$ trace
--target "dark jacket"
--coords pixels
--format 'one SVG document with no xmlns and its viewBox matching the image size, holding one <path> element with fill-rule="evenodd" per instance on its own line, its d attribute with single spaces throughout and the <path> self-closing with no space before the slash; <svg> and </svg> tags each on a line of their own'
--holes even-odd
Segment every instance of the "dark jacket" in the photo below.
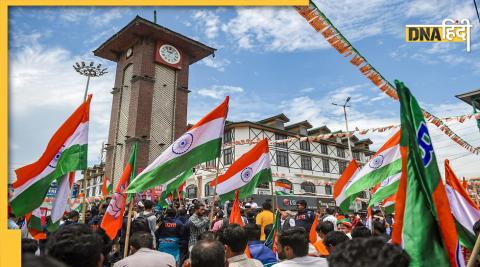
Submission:
<svg viewBox="0 0 480 267">
<path fill-rule="evenodd" d="M 295 226 L 298 227 L 302 227 L 309 233 L 311 226 L 314 220 L 314 214 L 313 212 L 308 210 L 303 210 L 305 211 L 299 212 L 297 213 L 295 217 Z"/>
</svg>

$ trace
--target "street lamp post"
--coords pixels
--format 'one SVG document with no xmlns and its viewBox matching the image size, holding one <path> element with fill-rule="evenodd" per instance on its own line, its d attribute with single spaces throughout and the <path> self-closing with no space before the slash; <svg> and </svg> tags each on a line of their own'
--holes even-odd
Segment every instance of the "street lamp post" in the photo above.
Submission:
<svg viewBox="0 0 480 267">
<path fill-rule="evenodd" d="M 87 77 L 87 81 L 85 89 L 83 101 L 86 101 L 90 82 L 90 78 L 95 77 L 99 77 L 107 73 L 107 68 L 101 69 L 101 64 L 99 64 L 95 67 L 95 63 L 91 61 L 88 66 L 83 60 L 81 63 L 76 62 L 73 66 L 76 72 L 82 75 Z M 82 222 L 85 223 L 86 201 L 87 174 L 87 170 L 84 170 L 83 184 L 83 188 L 82 211 Z"/>
<path fill-rule="evenodd" d="M 352 154 L 350 138 L 349 134 L 348 121 L 347 116 L 346 107 L 351 107 L 347 105 L 351 98 L 352 97 L 347 97 L 343 105 L 334 103 L 331 104 L 333 105 L 343 107 L 345 121 L 347 136 L 347 140 L 349 152 L 349 158 L 351 159 L 353 158 L 353 154 Z"/>
<path fill-rule="evenodd" d="M 89 87 L 90 79 L 92 77 L 99 77 L 107 73 L 107 68 L 101 69 L 101 64 L 97 64 L 96 68 L 94 62 L 90 62 L 89 66 L 83 61 L 80 63 L 76 62 L 73 66 L 73 67 L 77 73 L 78 72 L 80 75 L 87 76 L 87 81 L 85 90 L 84 95 L 84 102 L 86 99 Z"/>
</svg>

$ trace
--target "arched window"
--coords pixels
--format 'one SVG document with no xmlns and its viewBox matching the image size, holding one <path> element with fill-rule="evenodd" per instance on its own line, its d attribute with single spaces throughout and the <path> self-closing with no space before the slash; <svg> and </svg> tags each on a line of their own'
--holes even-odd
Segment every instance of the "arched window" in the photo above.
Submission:
<svg viewBox="0 0 480 267">
<path fill-rule="evenodd" d="M 325 185 L 325 194 L 328 195 L 332 195 L 332 186 L 330 185 Z"/>
<path fill-rule="evenodd" d="M 188 186 L 187 186 L 186 190 L 187 198 L 193 199 L 191 198 L 197 198 L 197 186 L 192 184 Z"/>
<path fill-rule="evenodd" d="M 205 184 L 204 189 L 205 197 L 209 196 L 213 196 L 214 194 L 214 189 L 211 185 L 210 187 L 210 183 L 209 182 Z"/>
<path fill-rule="evenodd" d="M 303 182 L 301 185 L 301 187 L 304 191 L 306 193 L 310 193 L 315 194 L 316 190 L 315 189 L 315 185 L 311 182 Z"/>
</svg>

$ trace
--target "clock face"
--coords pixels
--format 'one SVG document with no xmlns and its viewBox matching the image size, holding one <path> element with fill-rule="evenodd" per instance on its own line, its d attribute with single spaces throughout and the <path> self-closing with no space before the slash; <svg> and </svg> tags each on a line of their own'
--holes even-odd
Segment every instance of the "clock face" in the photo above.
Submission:
<svg viewBox="0 0 480 267">
<path fill-rule="evenodd" d="M 181 58 L 179 51 L 173 46 L 171 45 L 165 44 L 160 47 L 158 52 L 159 52 L 160 57 L 166 62 L 170 64 L 176 64 L 180 62 L 180 58 Z"/>
</svg>

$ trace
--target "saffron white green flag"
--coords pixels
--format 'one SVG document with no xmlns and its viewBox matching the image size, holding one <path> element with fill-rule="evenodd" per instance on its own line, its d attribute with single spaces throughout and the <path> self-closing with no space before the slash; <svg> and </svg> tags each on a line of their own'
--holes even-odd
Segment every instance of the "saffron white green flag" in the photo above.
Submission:
<svg viewBox="0 0 480 267">
<path fill-rule="evenodd" d="M 400 151 L 400 131 L 399 131 L 391 137 L 377 152 L 369 161 L 369 162 L 359 170 L 351 180 L 351 181 L 345 188 L 345 193 L 346 197 L 355 195 L 374 186 L 378 183 L 389 177 L 391 177 L 401 172 L 402 168 L 402 159 Z"/>
<path fill-rule="evenodd" d="M 42 203 L 52 182 L 56 180 L 59 185 L 58 179 L 73 171 L 86 169 L 87 165 L 88 131 L 91 96 L 90 94 L 86 101 L 80 106 L 75 111 L 60 127 L 55 133 L 49 142 L 46 149 L 40 158 L 35 162 L 15 170 L 16 174 L 16 180 L 13 184 L 14 192 L 10 203 L 14 214 L 18 217 L 23 216 L 39 207 Z"/>
<path fill-rule="evenodd" d="M 398 189 L 398 186 L 400 179 L 402 173 L 401 172 L 388 177 L 379 184 L 379 186 L 374 187 L 374 192 L 370 200 L 369 205 L 370 206 L 380 203 L 384 200 L 391 196 L 395 194 Z"/>
<path fill-rule="evenodd" d="M 280 182 L 282 181 L 276 181 L 275 184 L 275 194 L 278 195 L 284 196 L 285 195 L 291 195 L 292 186 L 286 183 Z"/>
<path fill-rule="evenodd" d="M 453 217 L 454 217 L 456 227 L 461 245 L 467 248 L 471 251 L 475 245 L 476 237 L 473 229 L 473 225 L 480 220 L 480 210 L 474 202 L 470 198 L 467 191 L 463 187 L 450 166 L 448 160 L 445 160 L 445 177 L 446 183 L 445 188 Z"/>
<path fill-rule="evenodd" d="M 235 196 L 235 190 L 239 189 L 239 198 L 243 199 L 251 196 L 259 184 L 272 181 L 272 175 L 270 165 L 270 157 L 268 143 L 267 139 L 263 139 L 249 151 L 242 155 L 238 160 L 234 162 L 226 172 L 211 183 L 213 187 L 217 183 L 216 191 L 222 200 L 233 200 Z"/>
<path fill-rule="evenodd" d="M 228 111 L 229 96 L 217 107 L 204 117 L 174 142 L 158 157 L 131 181 L 126 191 L 128 193 L 139 193 L 151 188 L 164 184 L 178 175 L 199 164 L 217 158 L 220 154 L 225 121 Z"/>
</svg>

